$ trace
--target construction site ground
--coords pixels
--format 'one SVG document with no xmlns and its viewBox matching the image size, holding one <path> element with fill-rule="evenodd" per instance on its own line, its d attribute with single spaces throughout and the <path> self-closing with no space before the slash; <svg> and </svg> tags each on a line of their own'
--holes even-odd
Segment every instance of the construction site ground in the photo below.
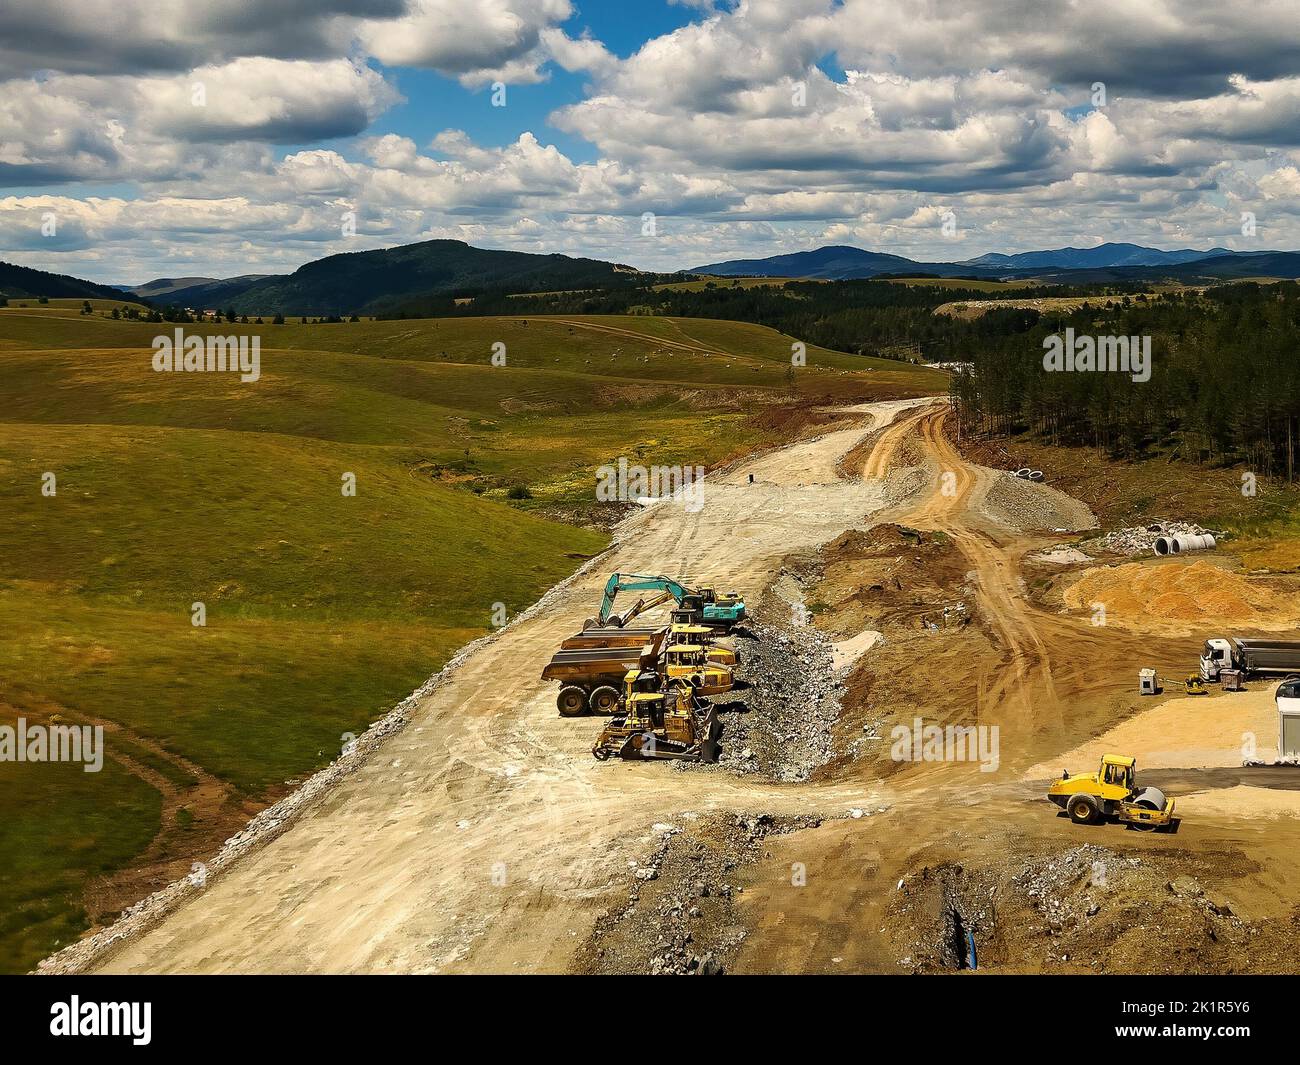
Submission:
<svg viewBox="0 0 1300 1065">
<path fill-rule="evenodd" d="M 707 480 L 702 509 L 661 501 L 621 523 L 614 546 L 518 621 L 459 656 L 395 729 L 260 845 L 166 907 L 149 908 L 46 962 L 47 971 L 168 972 L 937 972 L 963 969 L 973 939 L 981 970 L 1012 972 L 1272 972 L 1292 967 L 1299 915 L 1288 887 L 1300 874 L 1300 768 L 1243 769 L 1243 749 L 1271 761 L 1277 738 L 1270 683 L 1252 682 L 1247 693 L 1181 694 L 1206 634 L 1294 624 L 1294 584 L 1235 571 L 1230 559 L 1092 560 L 1077 552 L 1049 553 L 1097 525 L 1089 508 L 1063 493 L 968 461 L 951 442 L 947 404 L 922 398 L 845 408 L 815 436 L 743 461 Z M 754 627 L 736 638 L 751 687 L 721 698 L 723 759 L 715 766 L 594 760 L 589 752 L 601 719 L 558 717 L 554 686 L 537 679 L 554 649 L 590 615 L 607 574 L 616 571 L 676 574 L 739 590 L 757 607 Z M 1092 771 L 1104 751 L 1136 756 L 1140 781 L 1175 796 L 1180 820 L 1172 834 L 1073 824 L 1043 796 L 1061 770 Z M 926 724 L 998 727 L 997 763 L 898 760 L 891 756 L 891 729 Z M 1138 668 L 1157 667 L 1168 690 L 1155 698 L 1137 695 Z M 1168 607 L 1150 606 L 1164 595 L 1189 597 L 1194 614 L 1173 625 Z M 1095 603 L 1116 600 L 1099 625 Z"/>
</svg>

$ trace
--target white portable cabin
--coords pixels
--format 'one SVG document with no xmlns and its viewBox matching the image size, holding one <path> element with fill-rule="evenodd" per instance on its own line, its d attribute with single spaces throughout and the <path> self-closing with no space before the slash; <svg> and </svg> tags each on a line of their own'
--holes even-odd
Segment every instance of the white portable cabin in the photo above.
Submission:
<svg viewBox="0 0 1300 1065">
<path fill-rule="evenodd" d="M 1300 761 L 1300 676 L 1293 675 L 1286 678 L 1277 688 L 1276 699 L 1279 721 L 1279 761 Z"/>
</svg>

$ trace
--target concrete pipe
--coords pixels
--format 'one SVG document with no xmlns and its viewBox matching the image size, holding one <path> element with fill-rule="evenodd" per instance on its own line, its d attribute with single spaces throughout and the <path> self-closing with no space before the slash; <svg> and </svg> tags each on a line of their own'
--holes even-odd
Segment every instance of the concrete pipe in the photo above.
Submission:
<svg viewBox="0 0 1300 1065">
<path fill-rule="evenodd" d="M 1171 538 L 1171 549 L 1173 553 L 1182 553 L 1213 549 L 1216 545 L 1215 538 L 1209 534 L 1201 535 L 1187 535 L 1175 536 Z"/>
<path fill-rule="evenodd" d="M 1174 550 L 1171 543 L 1171 538 L 1166 536 L 1159 536 L 1154 543 L 1154 553 L 1159 556 L 1169 555 Z"/>
</svg>

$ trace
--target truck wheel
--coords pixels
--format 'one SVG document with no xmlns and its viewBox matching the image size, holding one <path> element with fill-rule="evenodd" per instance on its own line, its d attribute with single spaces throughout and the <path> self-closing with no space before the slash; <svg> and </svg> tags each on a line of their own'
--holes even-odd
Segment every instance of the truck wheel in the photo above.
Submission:
<svg viewBox="0 0 1300 1065">
<path fill-rule="evenodd" d="M 588 701 L 589 706 L 592 711 L 598 713 L 611 713 L 619 703 L 619 693 L 616 688 L 609 686 L 602 686 L 595 689 L 591 694 Z"/>
<path fill-rule="evenodd" d="M 1092 797 L 1084 793 L 1080 793 L 1071 797 L 1067 805 L 1067 810 L 1072 821 L 1077 824 L 1091 824 L 1100 819 L 1100 814 Z"/>
<path fill-rule="evenodd" d="M 565 686 L 560 689 L 557 698 L 557 707 L 561 716 L 571 717 L 583 714 L 587 707 L 587 694 L 582 688 L 574 686 Z"/>
</svg>

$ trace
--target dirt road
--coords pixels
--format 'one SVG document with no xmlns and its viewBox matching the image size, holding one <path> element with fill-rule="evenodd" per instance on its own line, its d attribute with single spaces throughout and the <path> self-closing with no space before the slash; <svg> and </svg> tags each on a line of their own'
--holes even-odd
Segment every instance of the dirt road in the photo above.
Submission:
<svg viewBox="0 0 1300 1065">
<path fill-rule="evenodd" d="M 589 753 L 599 720 L 559 718 L 551 685 L 536 678 L 556 646 L 591 613 L 606 575 L 612 570 L 706 576 L 755 600 L 776 580 L 783 558 L 886 519 L 946 534 L 966 559 L 994 652 L 965 666 L 975 677 L 971 708 L 980 722 L 1000 725 L 1009 761 L 1022 770 L 1099 735 L 1114 712 L 1115 676 L 1088 667 L 1088 657 L 1114 658 L 1126 637 L 1035 606 L 1024 588 L 1019 561 L 1046 541 L 999 522 L 984 503 L 998 475 L 966 462 L 944 435 L 946 404 L 914 399 L 847 409 L 840 429 L 748 460 L 706 482 L 701 509 L 661 501 L 621 525 L 617 545 L 545 604 L 469 654 L 445 683 L 422 701 L 407 726 L 276 840 L 242 860 L 154 928 L 99 959 L 101 972 L 555 972 L 570 970 L 601 913 L 670 825 L 683 826 L 717 812 L 750 811 L 837 819 L 775 845 L 774 873 L 745 896 L 753 928 L 738 967 L 756 972 L 829 968 L 832 954 L 864 969 L 888 969 L 897 959 L 876 935 L 896 879 L 930 852 L 1001 855 L 1023 834 L 1054 841 L 1060 830 L 1039 807 L 1042 793 L 1017 771 L 972 786 L 970 775 L 944 776 L 950 767 L 924 767 L 887 781 L 854 769 L 811 782 L 781 785 L 719 771 L 677 772 L 662 764 L 596 762 Z M 791 895 L 782 862 L 804 862 L 834 889 Z M 844 476 L 841 460 L 873 438 L 862 476 Z M 888 811 L 871 820 L 841 820 L 850 809 Z M 897 476 L 919 459 L 926 474 Z"/>
</svg>

